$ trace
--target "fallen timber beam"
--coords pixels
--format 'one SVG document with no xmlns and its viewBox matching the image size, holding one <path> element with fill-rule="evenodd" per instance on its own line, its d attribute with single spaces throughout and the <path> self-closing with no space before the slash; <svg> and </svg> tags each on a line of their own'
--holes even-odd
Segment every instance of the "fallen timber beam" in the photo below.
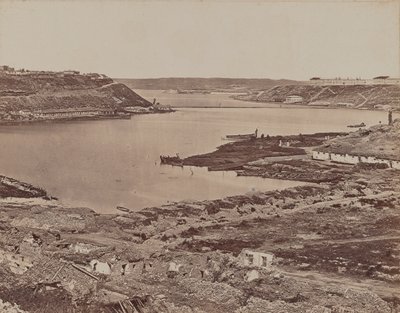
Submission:
<svg viewBox="0 0 400 313">
<path fill-rule="evenodd" d="M 72 266 L 79 271 L 85 274 L 93 279 L 97 280 L 98 282 L 99 278 L 92 274 L 80 267 L 76 265 L 71 263 Z"/>
</svg>

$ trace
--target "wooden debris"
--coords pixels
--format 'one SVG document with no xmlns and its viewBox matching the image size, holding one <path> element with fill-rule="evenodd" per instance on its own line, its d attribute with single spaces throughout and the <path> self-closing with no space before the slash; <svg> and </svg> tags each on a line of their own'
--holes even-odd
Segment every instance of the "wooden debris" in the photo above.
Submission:
<svg viewBox="0 0 400 313">
<path fill-rule="evenodd" d="M 56 272 L 53 276 L 50 281 L 53 281 L 64 267 L 66 266 L 66 263 L 64 263 Z"/>
<path fill-rule="evenodd" d="M 76 269 L 90 277 L 98 281 L 100 279 L 94 275 L 90 273 L 84 269 L 72 263 L 71 265 Z"/>
</svg>

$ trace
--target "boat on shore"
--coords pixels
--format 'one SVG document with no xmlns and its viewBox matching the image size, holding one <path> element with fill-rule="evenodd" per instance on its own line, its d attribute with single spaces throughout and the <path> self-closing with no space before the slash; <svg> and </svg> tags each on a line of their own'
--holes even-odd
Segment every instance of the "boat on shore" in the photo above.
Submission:
<svg viewBox="0 0 400 313">
<path fill-rule="evenodd" d="M 346 126 L 349 128 L 357 128 L 364 127 L 367 125 L 363 122 L 359 124 L 350 125 Z"/>
</svg>

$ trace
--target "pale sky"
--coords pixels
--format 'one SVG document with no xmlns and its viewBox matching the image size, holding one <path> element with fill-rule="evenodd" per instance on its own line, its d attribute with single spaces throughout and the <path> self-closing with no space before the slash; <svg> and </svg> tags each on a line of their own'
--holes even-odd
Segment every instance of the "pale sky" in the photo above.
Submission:
<svg viewBox="0 0 400 313">
<path fill-rule="evenodd" d="M 356 1 L 192 1 L 43 1 L 39 0 L 23 1 L 0 0 L 0 64 L 7 64 L 15 67 L 39 70 L 54 70 L 75 69 L 85 72 L 100 72 L 115 78 L 192 77 L 232 77 L 308 79 L 313 76 L 330 77 L 359 77 L 368 78 L 380 75 L 399 76 L 399 4 L 398 0 Z"/>
</svg>

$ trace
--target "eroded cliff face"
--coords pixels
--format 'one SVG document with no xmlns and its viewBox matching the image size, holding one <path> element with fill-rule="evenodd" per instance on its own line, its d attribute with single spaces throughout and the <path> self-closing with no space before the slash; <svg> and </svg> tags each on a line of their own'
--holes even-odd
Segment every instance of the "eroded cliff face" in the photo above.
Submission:
<svg viewBox="0 0 400 313">
<path fill-rule="evenodd" d="M 151 103 L 141 97 L 129 88 L 123 84 L 116 83 L 110 78 L 103 75 L 91 74 L 82 75 L 78 74 L 69 75 L 65 75 L 57 73 L 47 74 L 35 74 L 15 75 L 3 73 L 0 76 L 0 111 L 2 114 L 24 110 L 32 111 L 52 109 L 95 108 L 101 109 L 105 108 L 120 109 L 126 107 L 138 106 L 143 107 L 150 107 Z"/>
</svg>

